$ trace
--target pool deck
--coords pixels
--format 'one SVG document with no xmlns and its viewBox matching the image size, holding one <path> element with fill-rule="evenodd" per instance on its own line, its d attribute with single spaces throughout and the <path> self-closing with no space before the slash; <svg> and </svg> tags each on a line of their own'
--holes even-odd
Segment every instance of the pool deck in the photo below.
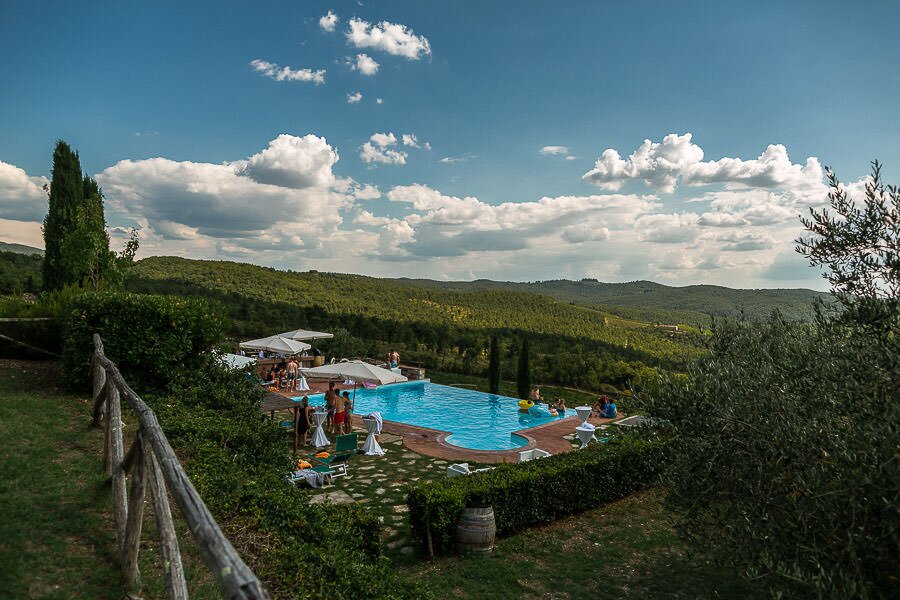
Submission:
<svg viewBox="0 0 900 600">
<path fill-rule="evenodd" d="M 562 436 L 574 433 L 579 421 L 576 415 L 514 432 L 529 441 L 526 445 L 511 450 L 475 450 L 452 445 L 446 442 L 449 432 L 384 420 L 382 431 L 401 436 L 405 447 L 414 452 L 427 456 L 455 462 L 469 462 L 487 464 L 514 463 L 519 461 L 519 452 L 536 448 L 548 451 L 553 455 L 571 451 L 573 447 L 570 441 Z M 587 421 L 598 426 L 619 420 L 626 415 L 621 415 L 614 419 L 592 417 Z M 353 426 L 365 429 L 362 416 L 353 414 Z"/>
</svg>

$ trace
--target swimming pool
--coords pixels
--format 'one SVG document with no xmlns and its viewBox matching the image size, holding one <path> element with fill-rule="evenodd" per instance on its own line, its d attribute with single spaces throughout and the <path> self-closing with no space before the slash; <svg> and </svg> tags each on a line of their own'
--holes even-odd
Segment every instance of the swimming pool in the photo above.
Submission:
<svg viewBox="0 0 900 600">
<path fill-rule="evenodd" d="M 540 417 L 518 412 L 518 399 L 436 384 L 426 381 L 388 385 L 373 389 L 357 388 L 354 413 L 364 415 L 377 411 L 381 413 L 384 420 L 392 421 L 450 432 L 446 440 L 450 444 L 464 448 L 482 450 L 509 450 L 525 445 L 527 440 L 513 432 L 557 420 L 562 417 Z M 309 396 L 311 405 L 320 405 L 324 403 L 324 395 L 318 394 Z M 574 410 L 568 409 L 565 416 L 576 415 Z"/>
</svg>

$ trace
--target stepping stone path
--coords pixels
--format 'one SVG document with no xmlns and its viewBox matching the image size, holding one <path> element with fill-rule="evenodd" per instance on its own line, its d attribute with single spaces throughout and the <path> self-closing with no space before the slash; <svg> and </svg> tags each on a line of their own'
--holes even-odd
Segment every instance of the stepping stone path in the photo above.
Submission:
<svg viewBox="0 0 900 600">
<path fill-rule="evenodd" d="M 338 491 L 322 493 L 310 497 L 309 504 L 321 504 L 326 502 L 330 502 L 334 504 L 350 504 L 354 502 L 353 498 L 350 495 L 343 491 L 338 490 Z"/>
<path fill-rule="evenodd" d="M 379 488 L 375 490 L 375 494 L 381 495 L 385 493 L 385 488 Z"/>
</svg>

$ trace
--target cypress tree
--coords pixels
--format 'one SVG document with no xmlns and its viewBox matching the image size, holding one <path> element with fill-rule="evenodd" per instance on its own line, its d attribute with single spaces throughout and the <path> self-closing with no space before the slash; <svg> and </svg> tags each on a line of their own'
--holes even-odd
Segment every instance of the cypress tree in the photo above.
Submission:
<svg viewBox="0 0 900 600">
<path fill-rule="evenodd" d="M 499 385 L 501 376 L 500 363 L 500 354 L 498 341 L 496 336 L 491 336 L 488 374 L 488 379 L 489 393 L 495 394 L 499 393 Z"/>
<path fill-rule="evenodd" d="M 527 399 L 530 394 L 532 384 L 529 357 L 529 342 L 527 337 L 524 337 L 519 357 L 517 375 L 517 390 L 520 398 Z"/>
<path fill-rule="evenodd" d="M 43 267 L 43 290 L 48 291 L 59 289 L 67 285 L 88 283 L 96 289 L 105 274 L 114 266 L 115 256 L 109 249 L 109 238 L 106 230 L 101 191 L 95 180 L 81 173 L 79 157 L 65 142 L 59 140 L 54 152 L 52 176 L 48 212 L 44 222 L 45 256 Z"/>
<path fill-rule="evenodd" d="M 64 142 L 60 140 L 54 149 L 48 212 L 44 221 L 43 228 L 45 247 L 43 266 L 43 290 L 49 291 L 61 288 L 71 281 L 71 276 L 67 271 L 63 245 L 67 232 L 83 199 L 84 189 L 82 174 L 78 155 Z"/>
</svg>

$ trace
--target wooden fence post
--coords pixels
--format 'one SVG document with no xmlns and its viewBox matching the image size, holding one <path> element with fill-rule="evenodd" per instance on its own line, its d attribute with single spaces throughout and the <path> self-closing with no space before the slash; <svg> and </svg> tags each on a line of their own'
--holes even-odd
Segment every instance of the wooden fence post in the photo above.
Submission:
<svg viewBox="0 0 900 600">
<path fill-rule="evenodd" d="M 164 479 L 158 465 L 152 449 L 148 447 L 143 453 L 145 469 L 149 483 L 160 540 L 160 545 L 168 598 L 172 600 L 187 600 L 188 596 L 187 587 L 176 533 L 168 499 Z"/>
<path fill-rule="evenodd" d="M 110 433 L 110 463 L 111 467 L 113 500 L 116 530 L 116 537 L 119 548 L 119 555 L 122 556 L 128 507 L 127 509 L 126 480 L 122 466 L 124 455 L 122 428 L 121 409 L 119 391 L 115 385 L 107 386 L 108 392 L 107 400 L 108 408 L 108 418 L 107 429 Z"/>
<path fill-rule="evenodd" d="M 123 573 L 128 586 L 133 591 L 139 591 L 141 587 L 138 559 L 143 519 L 146 476 L 142 454 L 144 450 L 139 431 L 135 438 L 132 449 L 128 454 L 131 458 L 130 465 L 132 471 L 128 502 L 127 517 L 123 544 L 122 561 Z"/>
</svg>

